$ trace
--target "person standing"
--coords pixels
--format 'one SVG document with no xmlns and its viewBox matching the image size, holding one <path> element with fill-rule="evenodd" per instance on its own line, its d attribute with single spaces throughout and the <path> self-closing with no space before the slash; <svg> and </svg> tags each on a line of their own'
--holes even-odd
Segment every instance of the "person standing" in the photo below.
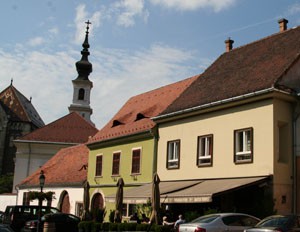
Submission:
<svg viewBox="0 0 300 232">
<path fill-rule="evenodd" d="M 185 221 L 182 215 L 181 214 L 178 216 L 178 220 L 175 222 L 174 227 L 175 231 L 178 231 L 179 227 L 179 225 L 185 223 Z"/>
</svg>

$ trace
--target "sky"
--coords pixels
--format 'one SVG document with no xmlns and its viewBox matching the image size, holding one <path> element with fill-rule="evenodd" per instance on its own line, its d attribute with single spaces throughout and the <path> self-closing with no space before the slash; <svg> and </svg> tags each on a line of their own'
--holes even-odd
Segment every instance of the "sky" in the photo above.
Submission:
<svg viewBox="0 0 300 232">
<path fill-rule="evenodd" d="M 279 31 L 278 20 L 285 17 L 288 21 L 288 28 L 300 26 L 300 0 L 110 0 L 10 0 L 1 2 L 0 15 L 0 92 L 9 86 L 12 80 L 15 87 L 29 99 L 32 97 L 32 103 L 46 124 L 52 122 L 69 113 L 68 108 L 72 102 L 73 94 L 72 80 L 76 79 L 77 75 L 75 64 L 81 57 L 82 44 L 84 40 L 87 19 L 91 22 L 89 33 L 90 54 L 89 59 L 93 66 L 93 71 L 89 77 L 93 84 L 91 95 L 92 120 L 98 129 L 102 128 L 117 112 L 130 97 L 152 90 L 201 73 L 221 55 L 225 52 L 225 40 L 230 37 L 234 41 L 233 48 L 239 47 L 275 33 Z"/>
</svg>

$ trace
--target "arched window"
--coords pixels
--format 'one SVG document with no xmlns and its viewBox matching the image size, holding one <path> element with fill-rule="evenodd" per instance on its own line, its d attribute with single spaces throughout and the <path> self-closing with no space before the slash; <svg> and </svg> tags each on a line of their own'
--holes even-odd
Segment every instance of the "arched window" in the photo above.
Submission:
<svg viewBox="0 0 300 232">
<path fill-rule="evenodd" d="M 84 100 L 85 91 L 82 87 L 81 89 L 80 87 L 78 95 L 78 100 Z"/>
<path fill-rule="evenodd" d="M 63 191 L 61 194 L 59 204 L 59 208 L 61 212 L 66 213 L 70 213 L 70 204 L 69 195 L 67 191 Z"/>
<path fill-rule="evenodd" d="M 103 220 L 104 214 L 104 200 L 102 194 L 98 193 L 97 193 L 93 196 L 92 201 L 92 216 L 94 220 L 101 222 Z"/>
</svg>

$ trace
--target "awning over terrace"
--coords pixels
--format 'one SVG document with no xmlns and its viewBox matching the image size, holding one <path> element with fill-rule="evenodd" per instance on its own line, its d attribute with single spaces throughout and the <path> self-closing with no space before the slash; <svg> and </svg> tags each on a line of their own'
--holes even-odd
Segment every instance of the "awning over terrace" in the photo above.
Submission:
<svg viewBox="0 0 300 232">
<path fill-rule="evenodd" d="M 219 194 L 232 190 L 236 190 L 250 185 L 259 184 L 263 182 L 267 181 L 268 177 L 249 177 L 247 178 L 241 178 L 219 179 L 204 180 L 182 181 L 164 181 L 160 182 L 161 203 L 205 203 L 212 202 L 213 196 Z M 150 183 L 142 186 L 130 189 L 124 191 L 124 195 L 123 202 L 126 203 L 136 204 L 147 203 L 151 197 L 151 191 L 152 185 Z M 106 196 L 106 201 L 111 202 L 115 202 L 115 196 Z"/>
</svg>

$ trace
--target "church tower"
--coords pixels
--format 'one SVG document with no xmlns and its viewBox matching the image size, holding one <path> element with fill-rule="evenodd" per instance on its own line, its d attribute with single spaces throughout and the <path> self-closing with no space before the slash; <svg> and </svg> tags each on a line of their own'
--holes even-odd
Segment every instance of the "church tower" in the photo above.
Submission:
<svg viewBox="0 0 300 232">
<path fill-rule="evenodd" d="M 77 112 L 88 121 L 94 125 L 91 119 L 92 110 L 90 106 L 90 96 L 91 90 L 93 86 L 93 82 L 90 81 L 88 77 L 92 70 L 92 64 L 89 62 L 88 57 L 90 54 L 89 50 L 88 50 L 90 46 L 88 42 L 89 26 L 91 24 L 88 20 L 86 23 L 87 24 L 86 31 L 85 39 L 82 45 L 83 49 L 81 52 L 82 56 L 81 60 L 76 63 L 76 68 L 78 73 L 78 77 L 72 81 L 73 85 L 73 99 L 72 103 L 69 107 L 69 112 Z"/>
</svg>

